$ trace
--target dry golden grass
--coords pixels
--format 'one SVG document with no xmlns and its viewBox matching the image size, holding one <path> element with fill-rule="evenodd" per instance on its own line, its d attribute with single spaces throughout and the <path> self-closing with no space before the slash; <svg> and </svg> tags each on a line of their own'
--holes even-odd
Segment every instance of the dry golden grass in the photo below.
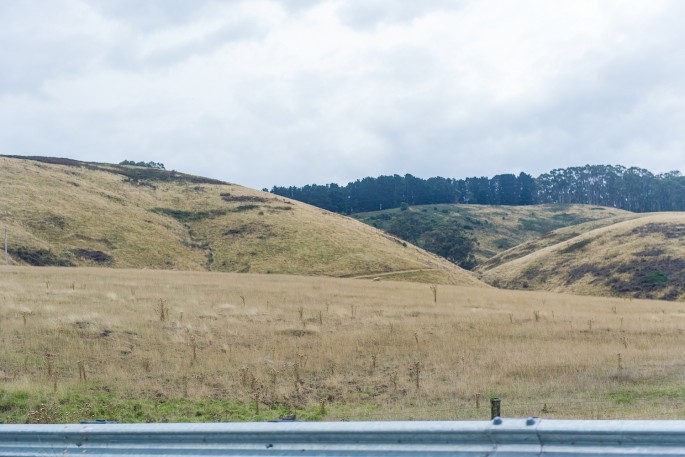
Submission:
<svg viewBox="0 0 685 457">
<path fill-rule="evenodd" d="M 601 228 L 610 226 L 628 220 L 640 218 L 646 216 L 644 214 L 621 212 L 625 214 L 614 215 L 604 218 L 560 228 L 523 242 L 492 257 L 477 266 L 475 270 L 478 273 L 489 271 L 503 264 L 525 256 L 534 252 L 556 245 L 585 233 Z"/>
<path fill-rule="evenodd" d="M 253 407 L 257 394 L 262 410 L 279 407 L 296 410 L 323 406 L 322 419 L 488 418 L 487 396 L 501 396 L 504 416 L 534 415 L 563 418 L 676 417 L 685 397 L 682 354 L 685 313 L 684 303 L 583 297 L 542 292 L 527 292 L 385 281 L 246 274 L 67 268 L 12 267 L 0 269 L 0 392 L 52 395 L 55 410 L 79 392 L 87 396 L 106 392 L 111 402 L 148 401 L 161 402 L 184 398 L 196 403 L 222 399 Z M 11 420 L 9 406 L 0 394 L 0 420 Z M 139 420 L 156 420 L 177 415 L 162 413 Z M 483 397 L 480 409 L 475 408 L 476 393 Z"/>
<path fill-rule="evenodd" d="M 483 279 L 492 284 L 510 288 L 526 288 L 602 296 L 615 295 L 675 299 L 685 299 L 685 213 L 646 213 L 599 228 L 585 227 L 571 227 L 557 231 L 549 237 L 525 244 L 504 253 L 481 271 Z"/>
<path fill-rule="evenodd" d="M 481 225 L 477 226 L 474 235 L 479 244 L 476 250 L 477 259 L 481 262 L 513 246 L 526 242 L 554 229 L 569 225 L 573 226 L 584 223 L 603 225 L 628 218 L 634 217 L 634 213 L 615 208 L 576 204 L 562 205 L 543 204 L 545 205 L 517 206 L 477 205 L 458 205 L 464 212 L 464 216 L 468 216 L 480 221 Z"/>
<path fill-rule="evenodd" d="M 475 238 L 477 243 L 474 249 L 474 255 L 479 264 L 486 263 L 494 256 L 508 249 L 536 238 L 555 229 L 586 223 L 584 230 L 613 223 L 638 216 L 634 213 L 614 208 L 575 204 L 559 205 L 546 204 L 542 205 L 520 206 L 461 204 L 441 204 L 439 205 L 426 205 L 411 207 L 411 211 L 427 220 L 446 221 L 454 221 L 467 228 L 467 233 Z M 404 214 L 399 208 L 380 211 L 356 214 L 354 217 L 381 228 L 388 228 L 393 218 Z"/>
<path fill-rule="evenodd" d="M 76 266 L 91 266 L 95 263 L 76 254 L 79 248 L 111 255 L 110 267 L 300 274 L 343 277 L 421 269 L 437 270 L 434 275 L 440 282 L 475 285 L 480 283 L 473 276 L 445 260 L 409 245 L 404 247 L 399 241 L 355 220 L 300 203 L 236 185 L 150 180 L 132 182 L 122 175 L 83 167 L 49 164 L 0 156 L 0 224 L 9 227 L 11 249 L 24 248 L 49 250 L 51 254 Z M 12 259 L 13 264 L 25 264 L 16 255 Z"/>
</svg>

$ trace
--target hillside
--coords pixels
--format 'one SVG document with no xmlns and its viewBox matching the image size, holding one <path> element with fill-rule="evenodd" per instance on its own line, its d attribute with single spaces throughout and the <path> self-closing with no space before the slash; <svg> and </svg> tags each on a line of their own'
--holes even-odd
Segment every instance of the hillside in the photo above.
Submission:
<svg viewBox="0 0 685 457">
<path fill-rule="evenodd" d="M 598 228 L 605 227 L 624 221 L 639 218 L 645 216 L 636 213 L 624 212 L 620 210 L 606 208 L 613 213 L 612 217 L 604 218 L 560 228 L 543 234 L 537 237 L 524 242 L 510 249 L 503 251 L 479 264 L 475 271 L 482 272 L 493 269 L 503 264 L 550 246 L 557 244 Z"/>
<path fill-rule="evenodd" d="M 304 204 L 236 185 L 170 171 L 115 165 L 88 163 L 66 159 L 5 157 L 0 157 L 0 223 L 8 228 L 11 263 L 21 265 L 100 266 L 119 268 L 140 268 L 298 274 L 343 277 L 408 272 L 406 277 L 399 273 L 387 277 L 442 283 L 476 285 L 481 284 L 469 274 L 440 258 L 396 239 L 357 221 Z"/>
<path fill-rule="evenodd" d="M 560 230 L 547 239 L 561 241 L 553 244 L 538 240 L 512 249 L 481 268 L 482 277 L 485 281 L 498 287 L 522 289 L 534 289 L 602 296 L 616 296 L 681 300 L 685 298 L 685 213 L 654 213 L 643 215 L 602 227 L 584 231 L 582 226 Z"/>
<path fill-rule="evenodd" d="M 506 250 L 559 228 L 585 223 L 589 221 L 615 221 L 621 218 L 636 217 L 634 213 L 617 209 L 587 205 L 542 205 L 520 206 L 456 205 L 447 204 L 411 207 L 405 211 L 397 209 L 355 214 L 354 217 L 377 228 L 390 231 L 397 220 L 410 212 L 418 216 L 429 225 L 440 226 L 456 224 L 464 229 L 466 234 L 473 237 L 476 242 L 474 254 L 477 263 L 481 264 L 500 253 Z"/>
</svg>

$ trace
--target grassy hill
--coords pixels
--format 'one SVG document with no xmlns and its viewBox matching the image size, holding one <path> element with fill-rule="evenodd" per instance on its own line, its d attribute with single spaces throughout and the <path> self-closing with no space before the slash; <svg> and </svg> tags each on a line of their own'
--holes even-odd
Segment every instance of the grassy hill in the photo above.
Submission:
<svg viewBox="0 0 685 457">
<path fill-rule="evenodd" d="M 607 208 L 607 210 L 615 211 L 621 214 L 615 216 L 582 223 L 557 229 L 524 242 L 512 248 L 502 252 L 482 262 L 476 269 L 477 272 L 484 272 L 495 268 L 505 263 L 527 255 L 534 252 L 565 241 L 598 228 L 605 227 L 624 221 L 638 218 L 644 215 Z"/>
<path fill-rule="evenodd" d="M 237 185 L 171 171 L 127 166 L 79 162 L 74 160 L 36 157 L 30 159 L 4 156 L 0 158 L 0 224 L 8 228 L 11 263 L 19 265 L 101 266 L 119 268 L 137 268 L 297 274 L 345 277 L 385 275 L 389 279 L 405 279 L 443 283 L 476 285 L 480 283 L 469 274 L 443 259 L 400 241 L 360 222 L 307 205 Z"/>
<path fill-rule="evenodd" d="M 614 221 L 618 218 L 634 217 L 634 213 L 612 208 L 600 207 L 589 205 L 556 205 L 510 206 L 460 205 L 430 205 L 413 207 L 408 209 L 419 214 L 434 226 L 443 225 L 447 222 L 461 225 L 478 242 L 474 254 L 479 265 L 506 250 L 559 228 L 585 223 L 589 221 Z M 381 211 L 355 214 L 354 217 L 370 225 L 387 231 L 402 213 L 399 208 Z"/>
<path fill-rule="evenodd" d="M 482 278 L 493 285 L 508 288 L 526 288 L 591 295 L 654 298 L 673 300 L 685 300 L 685 213 L 649 213 L 634 216 L 628 219 L 598 228 L 586 225 L 566 228 L 558 231 L 545 239 L 536 240 L 507 251 L 481 267 Z"/>
</svg>

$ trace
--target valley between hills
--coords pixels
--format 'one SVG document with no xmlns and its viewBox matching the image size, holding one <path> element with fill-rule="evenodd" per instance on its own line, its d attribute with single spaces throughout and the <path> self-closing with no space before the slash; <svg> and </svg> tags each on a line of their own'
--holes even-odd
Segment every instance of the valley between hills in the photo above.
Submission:
<svg viewBox="0 0 685 457">
<path fill-rule="evenodd" d="M 291 414 L 310 420 L 387 419 L 487 419 L 487 408 L 475 399 L 500 396 L 507 415 L 567 418 L 677 418 L 685 397 L 680 349 L 684 343 L 685 219 L 681 213 L 636 213 L 591 205 L 488 206 L 476 205 L 429 205 L 344 216 L 269 193 L 178 172 L 132 166 L 81 162 L 67 159 L 0 157 L 0 222 L 7 228 L 10 265 L 0 268 L 0 423 L 69 422 L 100 418 L 129 422 L 264 420 Z M 456 221 L 476 239 L 476 267 L 471 272 L 382 230 L 395 214 Z"/>
</svg>

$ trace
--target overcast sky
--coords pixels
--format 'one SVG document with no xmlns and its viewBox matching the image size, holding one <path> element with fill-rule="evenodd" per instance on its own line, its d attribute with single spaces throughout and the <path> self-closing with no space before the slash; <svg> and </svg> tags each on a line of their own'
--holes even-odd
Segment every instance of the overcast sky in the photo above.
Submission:
<svg viewBox="0 0 685 457">
<path fill-rule="evenodd" d="M 588 164 L 619 164 L 644 167 L 656 172 L 685 169 L 685 1 L 483 0 L 284 0 L 278 1 L 124 0 L 0 0 L 0 154 L 43 155 L 116 163 L 125 159 L 163 162 L 167 168 L 229 181 L 255 188 L 312 183 L 342 183 L 367 176 L 410 173 L 423 178 L 438 176 L 458 178 L 525 171 L 535 176 L 555 168 Z"/>
</svg>

